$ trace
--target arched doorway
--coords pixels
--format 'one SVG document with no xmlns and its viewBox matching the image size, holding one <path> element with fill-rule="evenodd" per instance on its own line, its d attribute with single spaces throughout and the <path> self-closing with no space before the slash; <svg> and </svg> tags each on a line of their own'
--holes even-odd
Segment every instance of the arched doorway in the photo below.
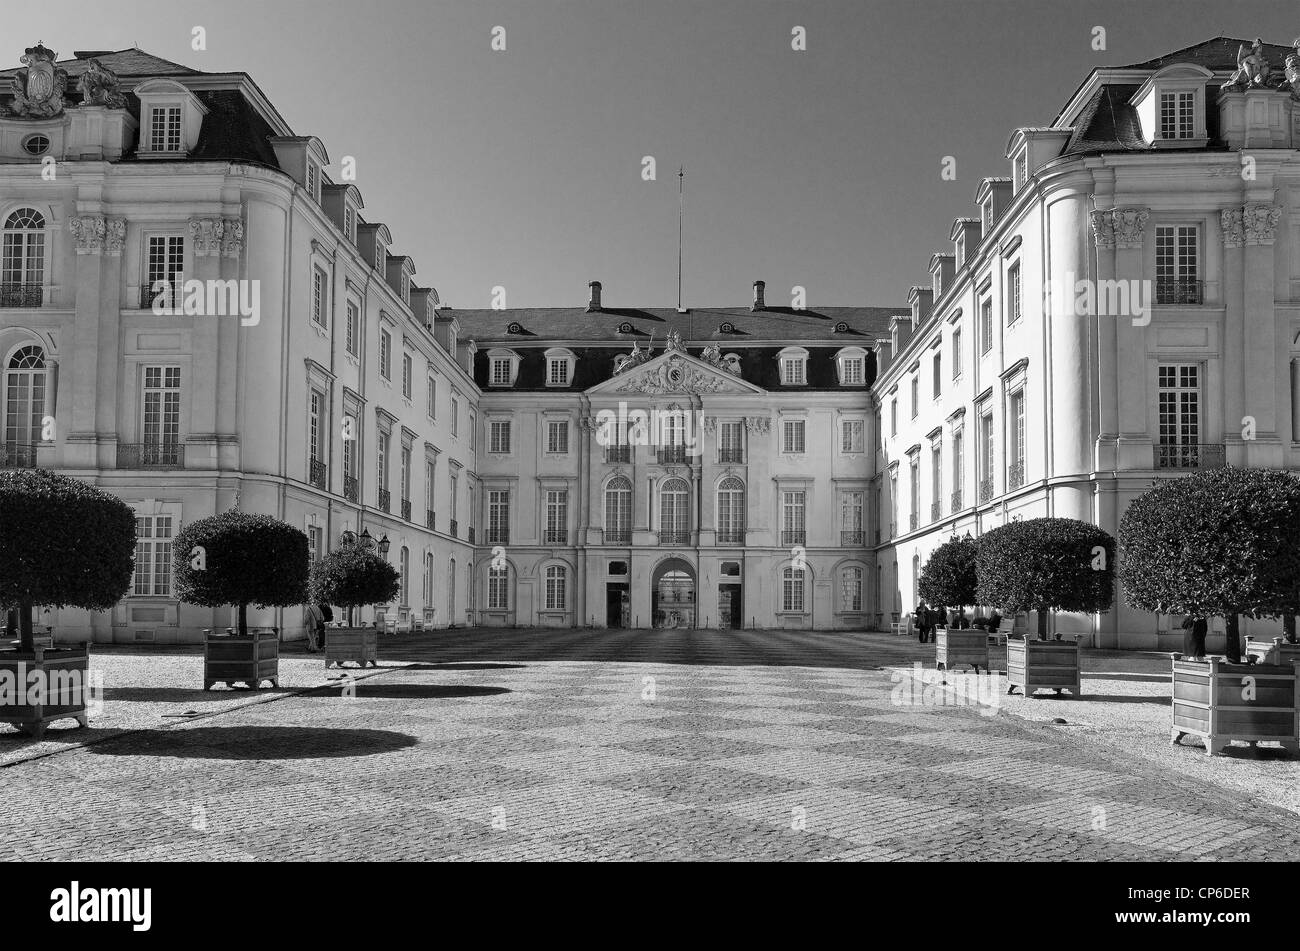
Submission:
<svg viewBox="0 0 1300 951">
<path fill-rule="evenodd" d="M 22 346 L 12 354 L 6 367 L 3 395 L 4 445 L 4 467 L 35 467 L 35 444 L 41 440 L 47 388 L 47 370 L 44 351 L 39 345 Z"/>
<path fill-rule="evenodd" d="M 693 628 L 696 623 L 697 598 L 695 570 L 687 561 L 677 558 L 670 558 L 662 562 L 656 567 L 651 580 L 651 608 L 654 627 L 672 629 Z"/>
</svg>

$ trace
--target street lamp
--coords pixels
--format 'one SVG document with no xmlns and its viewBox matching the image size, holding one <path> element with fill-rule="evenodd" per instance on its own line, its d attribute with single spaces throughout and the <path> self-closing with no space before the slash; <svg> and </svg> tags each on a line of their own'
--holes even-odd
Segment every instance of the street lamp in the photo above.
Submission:
<svg viewBox="0 0 1300 951">
<path fill-rule="evenodd" d="M 369 551 L 374 549 L 375 545 L 374 540 L 367 529 L 364 529 L 359 537 L 359 544 L 364 551 Z"/>
<path fill-rule="evenodd" d="M 390 542 L 386 534 L 378 541 L 378 550 L 381 556 L 386 559 L 390 548 Z"/>
</svg>

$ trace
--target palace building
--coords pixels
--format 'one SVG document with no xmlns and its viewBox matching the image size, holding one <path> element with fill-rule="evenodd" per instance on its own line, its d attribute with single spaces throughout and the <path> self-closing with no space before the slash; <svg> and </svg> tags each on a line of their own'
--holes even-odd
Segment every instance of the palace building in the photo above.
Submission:
<svg viewBox="0 0 1300 951">
<path fill-rule="evenodd" d="M 53 467 L 115 492 L 136 509 L 139 538 L 133 590 L 111 612 L 47 611 L 62 640 L 183 642 L 230 623 L 230 611 L 179 604 L 172 589 L 170 540 L 183 522 L 233 508 L 267 513 L 304 529 L 318 557 L 350 530 L 379 539 L 403 578 L 398 602 L 373 608 L 400 626 L 883 628 L 916 603 L 916 579 L 931 550 L 955 534 L 977 535 L 1010 519 L 1053 515 L 1087 519 L 1115 533 L 1126 504 L 1157 480 L 1220 464 L 1300 470 L 1300 52 L 1220 38 L 1140 64 L 1093 70 L 1050 125 L 1015 129 L 1007 145 L 1008 176 L 982 180 L 971 217 L 959 218 L 905 307 L 793 308 L 769 305 L 758 280 L 750 303 L 730 308 L 639 309 L 592 282 L 577 307 L 466 311 L 443 304 L 352 181 L 334 180 L 324 142 L 295 132 L 246 73 L 203 73 L 135 50 L 78 52 L 64 61 L 39 43 L 0 78 L 0 347 L 4 467 Z M 1110 613 L 1056 618 L 1057 627 L 1102 647 L 1166 647 L 1180 619 L 1131 612 L 1118 598 Z M 255 611 L 253 620 L 301 637 L 300 609 Z M 1245 632 L 1271 633 L 1277 625 L 1247 621 Z"/>
</svg>

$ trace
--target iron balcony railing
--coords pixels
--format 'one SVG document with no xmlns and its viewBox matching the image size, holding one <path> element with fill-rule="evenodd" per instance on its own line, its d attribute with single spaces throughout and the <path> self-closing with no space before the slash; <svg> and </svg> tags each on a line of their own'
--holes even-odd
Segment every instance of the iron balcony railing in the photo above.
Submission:
<svg viewBox="0 0 1300 951">
<path fill-rule="evenodd" d="M 126 444 L 119 443 L 117 447 L 117 467 L 127 469 L 152 468 L 184 468 L 184 446 L 178 443 L 164 442 L 160 443 Z"/>
<path fill-rule="evenodd" d="M 471 544 L 475 544 L 475 526 L 469 526 L 467 530 L 468 542 Z"/>
<path fill-rule="evenodd" d="M 359 497 L 359 482 L 356 477 L 345 475 L 343 481 L 343 494 L 345 498 L 353 502 L 357 502 Z"/>
<path fill-rule="evenodd" d="M 659 463 L 664 464 L 678 464 L 686 462 L 686 447 L 683 445 L 674 445 L 661 447 L 657 450 L 657 458 Z"/>
<path fill-rule="evenodd" d="M 140 309 L 151 310 L 157 305 L 162 310 L 175 310 L 180 309 L 183 303 L 183 281 L 178 277 L 175 283 L 171 284 L 168 288 L 156 291 L 149 285 L 141 286 L 140 291 Z"/>
<path fill-rule="evenodd" d="M 3 463 L 2 468 L 9 469 L 19 469 L 36 468 L 37 448 L 36 444 L 15 444 L 4 444 L 2 457 Z"/>
<path fill-rule="evenodd" d="M 963 508 L 963 494 L 961 490 L 955 490 L 951 496 L 951 512 L 955 514 Z"/>
<path fill-rule="evenodd" d="M 914 531 L 918 528 L 919 522 L 919 514 L 913 511 L 909 516 L 909 530 Z"/>
<path fill-rule="evenodd" d="M 567 529 L 546 529 L 544 533 L 544 542 L 547 544 L 567 544 Z"/>
<path fill-rule="evenodd" d="M 1204 282 L 1195 279 L 1185 278 L 1163 279 L 1156 281 L 1156 304 L 1202 304 L 1204 300 Z"/>
<path fill-rule="evenodd" d="M 41 307 L 43 302 L 43 286 L 38 284 L 10 283 L 2 283 L 0 287 L 0 307 L 9 308 Z"/>
<path fill-rule="evenodd" d="M 873 546 L 879 546 L 881 542 L 881 533 L 879 529 L 875 529 L 873 532 Z"/>
<path fill-rule="evenodd" d="M 312 485 L 323 490 L 327 488 L 327 478 L 328 466 L 323 462 L 316 459 L 311 459 L 309 465 L 309 480 Z"/>
<path fill-rule="evenodd" d="M 631 460 L 631 446 L 624 444 L 609 445 L 605 447 L 605 461 L 608 463 L 629 463 Z"/>
<path fill-rule="evenodd" d="M 426 510 L 426 527 L 432 530 L 436 530 L 436 513 L 432 510 Z"/>
<path fill-rule="evenodd" d="M 981 504 L 990 500 L 993 496 L 993 481 L 992 476 L 979 481 L 978 494 L 978 500 Z"/>
<path fill-rule="evenodd" d="M 390 490 L 380 489 L 378 492 L 378 508 L 386 513 L 391 511 L 391 494 Z"/>
<path fill-rule="evenodd" d="M 782 542 L 781 543 L 784 547 L 799 545 L 804 545 L 806 542 L 806 530 L 783 530 L 781 533 Z"/>
<path fill-rule="evenodd" d="M 690 536 L 690 532 L 666 531 L 659 532 L 659 540 L 660 544 L 671 545 L 684 545 L 689 543 Z"/>
<path fill-rule="evenodd" d="M 727 447 L 719 449 L 718 458 L 718 463 L 734 463 L 739 464 L 744 462 L 744 454 L 741 448 Z"/>
<path fill-rule="evenodd" d="M 1012 490 L 1020 488 L 1024 484 L 1025 478 L 1025 467 L 1023 462 L 1017 462 L 1011 464 L 1008 468 L 1007 483 L 1008 481 L 1008 490 Z"/>
<path fill-rule="evenodd" d="M 606 543 L 625 544 L 630 542 L 631 536 L 630 530 L 624 529 L 608 529 L 604 531 L 603 539 Z"/>
<path fill-rule="evenodd" d="M 1211 444 L 1188 443 L 1173 445 L 1154 445 L 1154 467 L 1158 469 L 1168 469 L 1223 468 L 1225 463 L 1225 449 L 1223 445 Z"/>
<path fill-rule="evenodd" d="M 861 546 L 865 544 L 865 531 L 841 530 L 841 546 Z"/>
<path fill-rule="evenodd" d="M 458 537 L 458 519 L 449 519 L 449 534 L 453 537 Z"/>
<path fill-rule="evenodd" d="M 402 499 L 400 502 L 400 510 L 401 518 L 406 521 L 411 521 L 412 509 L 412 502 L 408 499 Z"/>
<path fill-rule="evenodd" d="M 930 518 L 931 522 L 939 521 L 942 517 L 942 503 L 938 500 L 934 500 L 931 505 Z"/>
<path fill-rule="evenodd" d="M 508 529 L 500 528 L 493 529 L 490 527 L 486 529 L 484 543 L 490 545 L 504 545 L 509 544 L 509 533 Z"/>
<path fill-rule="evenodd" d="M 718 531 L 716 536 L 718 544 L 743 544 L 745 540 L 745 529 L 729 528 Z"/>
</svg>

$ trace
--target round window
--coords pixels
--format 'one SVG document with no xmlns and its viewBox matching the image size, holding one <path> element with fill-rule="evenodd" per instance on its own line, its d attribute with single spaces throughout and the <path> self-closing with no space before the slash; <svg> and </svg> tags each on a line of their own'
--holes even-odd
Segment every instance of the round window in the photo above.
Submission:
<svg viewBox="0 0 1300 951">
<path fill-rule="evenodd" d="M 508 325 L 507 332 L 513 335 L 517 335 L 522 333 L 522 325 L 516 322 L 513 322 Z"/>
<path fill-rule="evenodd" d="M 734 325 L 730 322 L 723 322 L 719 328 L 719 332 L 725 334 L 730 334 L 734 333 Z"/>
<path fill-rule="evenodd" d="M 846 333 L 849 329 L 847 322 L 841 321 L 835 325 L 834 332 L 839 333 Z"/>
<path fill-rule="evenodd" d="M 625 322 L 619 325 L 618 333 L 628 334 L 633 332 L 633 327 L 630 322 Z"/>
<path fill-rule="evenodd" d="M 48 137 L 42 134 L 32 134 L 22 141 L 22 147 L 28 154 L 35 155 L 42 155 L 50 148 L 50 141 Z"/>
</svg>

